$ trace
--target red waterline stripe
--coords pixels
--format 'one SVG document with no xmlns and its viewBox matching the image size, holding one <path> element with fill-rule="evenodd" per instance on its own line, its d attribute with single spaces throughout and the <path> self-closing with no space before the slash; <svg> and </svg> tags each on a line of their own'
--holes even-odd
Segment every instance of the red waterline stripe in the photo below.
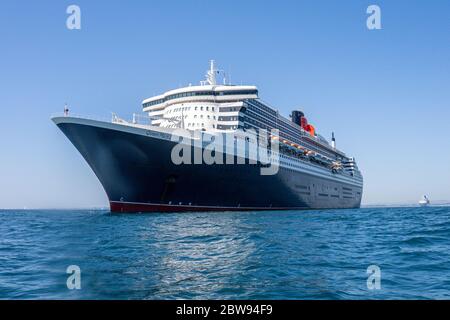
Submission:
<svg viewBox="0 0 450 320">
<path fill-rule="evenodd" d="M 298 210 L 305 209 L 307 208 L 285 207 L 281 208 L 269 207 L 229 207 L 207 206 L 198 206 L 178 205 L 160 204 L 142 203 L 118 202 L 114 201 L 110 201 L 110 208 L 112 212 L 126 213 L 149 212 L 181 212 L 204 211 L 252 211 L 275 210 Z"/>
</svg>

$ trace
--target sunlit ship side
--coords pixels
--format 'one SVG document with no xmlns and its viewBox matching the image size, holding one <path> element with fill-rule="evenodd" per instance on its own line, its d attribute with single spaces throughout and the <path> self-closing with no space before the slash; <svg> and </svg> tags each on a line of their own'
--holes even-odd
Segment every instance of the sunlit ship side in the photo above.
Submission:
<svg viewBox="0 0 450 320">
<path fill-rule="evenodd" d="M 170 91 L 143 101 L 143 110 L 149 114 L 148 118 L 134 116 L 130 122 L 113 116 L 111 121 L 102 121 L 65 114 L 51 118 L 78 150 L 98 177 L 109 199 L 112 212 L 122 212 L 276 210 L 338 208 L 356 208 L 360 206 L 363 188 L 363 179 L 355 160 L 337 149 L 333 138 L 331 144 L 317 133 L 301 111 L 293 111 L 291 121 L 259 99 L 258 89 L 253 86 L 235 86 L 226 83 L 217 84 L 216 77 L 220 73 L 212 62 L 205 81 L 198 86 L 190 86 Z M 200 136 L 213 136 L 222 135 L 237 140 L 245 138 L 247 143 L 253 143 L 246 133 L 252 130 L 263 129 L 267 130 L 278 129 L 279 135 L 270 135 L 269 140 L 278 142 L 279 150 L 276 154 L 279 160 L 279 169 L 275 175 L 261 175 L 262 162 L 252 163 L 246 156 L 243 164 L 239 164 L 236 154 L 232 155 L 235 164 L 175 164 L 171 157 L 173 148 L 177 143 L 172 136 L 181 129 L 189 136 L 194 132 Z M 196 148 L 204 149 L 203 145 L 193 145 L 192 155 Z"/>
</svg>

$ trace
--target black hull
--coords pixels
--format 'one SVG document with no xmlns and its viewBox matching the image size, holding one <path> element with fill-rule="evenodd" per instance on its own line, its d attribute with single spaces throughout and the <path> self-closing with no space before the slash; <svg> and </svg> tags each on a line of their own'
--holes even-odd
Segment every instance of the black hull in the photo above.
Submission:
<svg viewBox="0 0 450 320">
<path fill-rule="evenodd" d="M 171 160 L 171 151 L 176 142 L 95 125 L 95 123 L 82 123 L 55 121 L 59 127 L 83 156 L 100 181 L 110 201 L 111 211 L 116 212 L 198 211 L 271 210 L 345 208 L 360 208 L 362 188 L 309 174 L 298 172 L 281 167 L 276 175 L 261 175 L 259 165 L 174 165 Z"/>
</svg>

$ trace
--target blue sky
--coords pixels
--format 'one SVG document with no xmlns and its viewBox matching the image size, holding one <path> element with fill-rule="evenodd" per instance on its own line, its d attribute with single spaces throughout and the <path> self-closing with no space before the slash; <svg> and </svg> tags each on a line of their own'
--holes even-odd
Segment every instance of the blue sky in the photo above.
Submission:
<svg viewBox="0 0 450 320">
<path fill-rule="evenodd" d="M 50 120 L 51 113 L 61 111 L 66 101 L 74 113 L 108 117 L 112 111 L 125 117 L 139 111 L 142 99 L 167 90 L 202 80 L 210 58 L 231 73 L 233 83 L 254 84 L 259 87 L 261 97 L 287 116 L 292 108 L 302 108 L 320 133 L 328 138 L 334 130 L 339 147 L 357 159 L 365 177 L 364 204 L 416 202 L 425 192 L 433 200 L 450 200 L 450 2 L 444 0 L 422 1 L 175 1 L 2 1 L 0 11 L 0 157 L 0 208 L 31 208 L 107 206 L 107 199 L 95 176 L 75 149 Z M 82 30 L 68 30 L 66 9 L 71 3 L 80 6 L 82 15 Z M 381 7 L 382 30 L 368 30 L 366 8 L 373 3 Z"/>
</svg>

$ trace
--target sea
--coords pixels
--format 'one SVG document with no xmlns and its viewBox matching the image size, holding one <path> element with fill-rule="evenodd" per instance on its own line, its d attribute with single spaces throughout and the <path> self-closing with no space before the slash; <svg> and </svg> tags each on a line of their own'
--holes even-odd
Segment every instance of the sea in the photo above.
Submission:
<svg viewBox="0 0 450 320">
<path fill-rule="evenodd" d="M 381 207 L 341 210 L 196 213 L 112 214 L 106 210 L 0 210 L 0 299 L 308 299 L 450 299 L 450 207 Z"/>
</svg>

